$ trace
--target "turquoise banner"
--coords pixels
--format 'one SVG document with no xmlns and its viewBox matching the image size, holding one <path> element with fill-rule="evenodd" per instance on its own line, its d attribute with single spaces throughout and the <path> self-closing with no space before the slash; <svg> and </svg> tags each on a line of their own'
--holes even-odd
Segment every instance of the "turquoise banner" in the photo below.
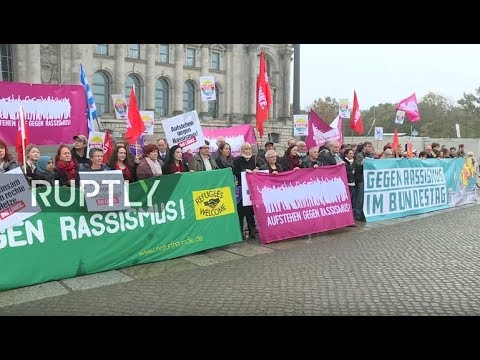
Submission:
<svg viewBox="0 0 480 360">
<path fill-rule="evenodd" d="M 364 202 L 363 209 L 367 222 L 372 222 L 424 213 L 475 202 L 477 198 L 473 164 L 470 159 L 455 158 L 451 159 L 422 159 L 366 159 L 364 163 Z"/>
<path fill-rule="evenodd" d="M 8 289 L 77 276 L 173 258 L 237 242 L 242 241 L 237 211 L 232 170 L 228 168 L 220 170 L 168 175 L 129 184 L 129 198 L 131 202 L 140 202 L 142 206 L 132 206 L 129 210 L 91 213 L 77 201 L 69 206 L 59 206 L 59 200 L 66 202 L 73 196 L 78 200 L 80 193 L 78 189 L 60 188 L 56 199 L 53 191 L 46 196 L 45 202 L 40 195 L 46 188 L 40 189 L 37 199 L 43 211 L 18 224 L 0 232 L 0 290 Z M 152 199 L 149 205 L 148 197 Z"/>
</svg>

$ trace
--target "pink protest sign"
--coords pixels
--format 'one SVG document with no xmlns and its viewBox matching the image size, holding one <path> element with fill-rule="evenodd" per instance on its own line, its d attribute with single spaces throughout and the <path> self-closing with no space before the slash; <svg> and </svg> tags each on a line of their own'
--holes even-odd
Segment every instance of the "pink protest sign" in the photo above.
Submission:
<svg viewBox="0 0 480 360">
<path fill-rule="evenodd" d="M 334 229 L 345 227 L 354 223 L 345 167 L 342 163 L 337 165 L 297 170 L 276 174 L 248 173 L 247 178 L 261 242 L 268 243 Z"/>
<path fill-rule="evenodd" d="M 25 125 L 28 129 L 30 143 L 40 145 L 65 143 L 69 144 L 73 142 L 72 137 L 79 134 L 87 135 L 86 100 L 86 93 L 82 85 L 50 85 L 22 83 L 0 82 L 0 121 L 1 137 L 10 145 L 14 145 L 17 133 L 20 105 L 24 107 L 25 117 Z"/>
<path fill-rule="evenodd" d="M 237 125 L 232 127 L 216 129 L 211 129 L 203 128 L 204 138 L 210 142 L 210 149 L 212 153 L 217 151 L 216 139 L 220 136 L 224 137 L 226 142 L 230 144 L 231 148 L 232 156 L 235 157 L 239 156 L 241 151 L 241 146 L 244 142 L 248 142 L 251 144 L 256 144 L 256 140 L 252 124 L 247 124 L 243 125 Z"/>
</svg>

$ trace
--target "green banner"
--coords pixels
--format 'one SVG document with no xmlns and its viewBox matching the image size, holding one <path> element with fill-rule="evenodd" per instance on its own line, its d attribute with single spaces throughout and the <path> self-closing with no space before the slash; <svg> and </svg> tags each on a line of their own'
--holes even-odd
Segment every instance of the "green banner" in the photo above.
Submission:
<svg viewBox="0 0 480 360">
<path fill-rule="evenodd" d="M 142 206 L 132 206 L 129 210 L 91 213 L 78 200 L 81 194 L 78 189 L 60 188 L 58 193 L 50 192 L 44 202 L 40 195 L 46 188 L 40 189 L 36 198 L 42 208 L 41 212 L 14 226 L 0 232 L 0 290 L 8 289 L 77 276 L 173 258 L 237 242 L 242 241 L 236 205 L 232 169 L 167 175 L 130 184 L 128 188 L 130 202 L 141 202 Z M 74 197 L 75 201 L 70 206 L 60 206 L 60 201 L 66 202 Z M 152 199 L 149 205 L 148 197 Z"/>
</svg>

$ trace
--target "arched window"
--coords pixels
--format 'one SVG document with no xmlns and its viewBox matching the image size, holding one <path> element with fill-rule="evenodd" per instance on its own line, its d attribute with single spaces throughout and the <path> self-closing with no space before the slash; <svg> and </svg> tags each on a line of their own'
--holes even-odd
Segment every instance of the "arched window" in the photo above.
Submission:
<svg viewBox="0 0 480 360">
<path fill-rule="evenodd" d="M 208 104 L 208 112 L 210 116 L 214 118 L 218 118 L 219 116 L 219 91 L 217 83 L 215 86 L 216 101 L 209 101 Z"/>
<path fill-rule="evenodd" d="M 141 84 L 139 79 L 136 75 L 132 74 L 131 74 L 127 76 L 125 86 L 125 95 L 127 103 L 128 104 L 129 104 L 132 85 L 135 85 L 135 95 L 137 102 L 138 108 L 141 109 Z"/>
<path fill-rule="evenodd" d="M 106 113 L 110 113 L 110 82 L 109 78 L 105 73 L 101 71 L 96 71 L 93 76 L 92 91 L 95 101 L 97 111 L 97 115 L 100 116 Z"/>
<path fill-rule="evenodd" d="M 184 84 L 183 97 L 183 111 L 186 112 L 193 111 L 195 108 L 195 88 L 194 84 L 190 81 L 186 80 Z"/>
<path fill-rule="evenodd" d="M 12 48 L 11 44 L 0 44 L 0 81 L 6 81 L 13 82 L 13 63 Z"/>
<path fill-rule="evenodd" d="M 169 88 L 168 84 L 166 80 L 161 78 L 156 80 L 155 91 L 155 109 L 160 116 L 164 117 L 169 114 L 168 103 L 169 105 Z"/>
</svg>

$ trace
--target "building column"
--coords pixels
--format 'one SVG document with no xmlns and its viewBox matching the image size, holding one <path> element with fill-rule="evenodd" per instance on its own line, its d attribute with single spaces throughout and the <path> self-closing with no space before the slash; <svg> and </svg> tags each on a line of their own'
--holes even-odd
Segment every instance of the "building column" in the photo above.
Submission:
<svg viewBox="0 0 480 360">
<path fill-rule="evenodd" d="M 40 48 L 40 44 L 27 44 L 27 82 L 41 84 L 41 61 Z"/>
<path fill-rule="evenodd" d="M 243 94 L 243 84 L 248 83 L 242 72 L 242 68 L 244 53 L 242 44 L 233 44 L 229 56 L 228 70 L 229 88 L 228 96 L 229 98 L 229 110 L 231 123 L 239 124 L 244 122 L 242 103 L 247 97 L 248 100 L 248 94 Z"/>
<path fill-rule="evenodd" d="M 115 71 L 114 90 L 114 94 L 121 94 L 126 96 L 125 91 L 125 44 L 115 44 Z"/>
<path fill-rule="evenodd" d="M 146 54 L 147 58 L 146 73 L 146 94 L 145 92 L 146 98 L 146 110 L 154 110 L 155 108 L 155 66 L 157 50 L 157 44 L 147 44 L 147 50 Z"/>
<path fill-rule="evenodd" d="M 28 82 L 27 77 L 27 66 L 26 62 L 27 56 L 27 44 L 14 44 L 14 60 L 17 66 L 14 66 L 15 73 L 14 76 L 14 82 Z"/>
<path fill-rule="evenodd" d="M 201 50 L 201 72 L 200 76 L 206 76 L 210 75 L 209 69 L 210 69 L 209 63 L 210 55 L 210 51 L 209 44 L 203 44 Z M 208 102 L 206 101 L 201 101 L 201 91 L 199 88 L 200 97 L 199 102 L 200 100 L 200 115 L 199 113 L 200 118 L 207 117 L 208 115 Z"/>
<path fill-rule="evenodd" d="M 249 44 L 248 47 L 250 64 L 249 75 L 249 103 L 247 107 L 251 122 L 255 116 L 256 112 L 256 86 L 257 70 L 256 72 L 257 64 L 257 58 L 258 44 Z"/>
<path fill-rule="evenodd" d="M 184 81 L 183 76 L 184 76 L 183 72 L 184 60 L 185 56 L 184 49 L 184 44 L 176 44 L 175 53 L 175 68 L 174 77 L 175 75 L 174 84 L 174 108 L 173 115 L 183 114 L 183 89 Z"/>
<path fill-rule="evenodd" d="M 82 53 L 81 44 L 72 44 L 71 47 L 71 83 L 74 84 L 81 84 L 80 77 L 80 65 L 82 62 Z M 85 64 L 81 64 L 84 66 L 84 70 L 87 76 L 87 79 L 89 79 L 87 69 L 85 69 Z"/>
<path fill-rule="evenodd" d="M 290 82 L 291 62 L 292 60 L 291 56 L 293 52 L 290 48 L 282 50 L 284 51 L 280 54 L 283 56 L 284 75 L 283 78 L 284 80 L 282 85 L 283 87 L 283 101 L 282 114 L 279 114 L 279 117 L 283 117 L 290 118 Z"/>
</svg>

